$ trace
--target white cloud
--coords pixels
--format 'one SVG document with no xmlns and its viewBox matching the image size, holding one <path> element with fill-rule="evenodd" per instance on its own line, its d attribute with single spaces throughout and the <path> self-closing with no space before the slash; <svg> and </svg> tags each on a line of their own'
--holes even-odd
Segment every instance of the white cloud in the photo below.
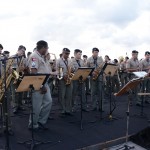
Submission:
<svg viewBox="0 0 150 150">
<path fill-rule="evenodd" d="M 32 51 L 37 41 L 42 39 L 47 41 L 49 44 L 50 50 L 55 51 L 58 56 L 59 52 L 60 54 L 63 47 L 67 47 L 71 49 L 72 53 L 75 48 L 79 48 L 83 50 L 83 54 L 88 54 L 90 57 L 92 47 L 97 47 L 101 50 L 101 54 L 104 56 L 105 54 L 110 55 L 111 58 L 117 58 L 121 55 L 130 54 L 132 49 L 136 49 L 140 51 L 140 57 L 142 57 L 145 50 L 149 50 L 150 45 L 149 42 L 150 38 L 149 34 L 150 34 L 149 28 L 150 24 L 150 1 L 144 0 L 104 0 L 57 0 L 54 1 L 50 0 L 28 0 L 24 1 L 18 0 L 6 0 L 1 3 L 0 10 L 0 41 L 4 46 L 4 48 L 11 51 L 11 54 L 15 53 L 16 50 L 21 43 L 26 46 L 28 51 Z"/>
</svg>

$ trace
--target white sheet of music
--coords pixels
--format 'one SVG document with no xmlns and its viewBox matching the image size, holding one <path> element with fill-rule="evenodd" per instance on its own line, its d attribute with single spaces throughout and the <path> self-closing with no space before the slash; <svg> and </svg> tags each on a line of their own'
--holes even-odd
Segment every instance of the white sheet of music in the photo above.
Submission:
<svg viewBox="0 0 150 150">
<path fill-rule="evenodd" d="M 147 73 L 144 71 L 140 71 L 138 72 L 133 72 L 134 75 L 140 78 L 145 76 Z"/>
</svg>

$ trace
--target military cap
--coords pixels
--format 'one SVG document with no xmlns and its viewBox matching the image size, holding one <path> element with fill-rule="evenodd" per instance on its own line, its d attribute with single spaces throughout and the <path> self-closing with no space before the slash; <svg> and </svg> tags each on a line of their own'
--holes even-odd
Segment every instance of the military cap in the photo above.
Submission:
<svg viewBox="0 0 150 150">
<path fill-rule="evenodd" d="M 99 52 L 99 49 L 95 47 L 95 48 L 92 49 L 92 52 L 97 51 Z"/>
<path fill-rule="evenodd" d="M 70 53 L 70 50 L 67 48 L 63 48 L 63 52 L 66 53 Z"/>
</svg>

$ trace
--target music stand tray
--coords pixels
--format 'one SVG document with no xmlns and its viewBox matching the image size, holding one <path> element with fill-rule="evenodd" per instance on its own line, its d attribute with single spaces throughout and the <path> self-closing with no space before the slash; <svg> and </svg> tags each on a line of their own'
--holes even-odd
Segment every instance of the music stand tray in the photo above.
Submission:
<svg viewBox="0 0 150 150">
<path fill-rule="evenodd" d="M 104 73 L 106 76 L 114 76 L 114 75 L 118 68 L 118 66 L 114 64 L 106 63 L 105 64 L 103 67 Z"/>
<path fill-rule="evenodd" d="M 80 123 L 80 128 L 82 131 L 83 127 L 83 118 L 82 115 L 83 117 L 82 112 L 82 91 L 83 87 L 82 87 L 84 82 L 91 73 L 93 72 L 94 68 L 92 67 L 79 67 L 77 71 L 75 73 L 72 79 L 73 80 L 78 80 L 81 86 L 81 108 Z"/>
<path fill-rule="evenodd" d="M 90 74 L 94 71 L 94 68 L 92 67 L 79 67 L 77 71 L 75 73 L 72 79 L 73 80 L 79 80 L 80 77 L 82 77 L 82 80 L 85 81 Z"/>
<path fill-rule="evenodd" d="M 134 88 L 141 82 L 142 82 L 143 78 L 136 78 L 131 80 L 119 91 L 119 92 L 114 95 L 117 96 L 121 96 L 125 94 Z"/>
<path fill-rule="evenodd" d="M 16 92 L 22 92 L 29 91 L 30 84 L 31 85 L 35 86 L 34 87 L 34 90 L 38 90 L 40 89 L 42 85 L 44 85 L 48 78 L 50 74 L 27 74 L 23 76 L 22 80 L 19 85 L 17 89 L 16 88 Z"/>
</svg>

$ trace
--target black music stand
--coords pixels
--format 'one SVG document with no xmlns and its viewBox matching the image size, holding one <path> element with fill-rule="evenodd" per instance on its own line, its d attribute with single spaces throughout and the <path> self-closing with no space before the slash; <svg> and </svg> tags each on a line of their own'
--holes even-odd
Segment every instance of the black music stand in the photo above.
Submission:
<svg viewBox="0 0 150 150">
<path fill-rule="evenodd" d="M 104 82 L 103 84 L 104 80 L 103 82 L 104 75 L 103 77 L 104 73 L 105 69 L 106 69 L 107 63 L 103 63 L 101 70 L 99 73 L 98 77 L 101 76 L 101 80 L 97 82 L 101 82 L 102 88 L 102 90 L 100 92 L 100 98 L 101 100 L 99 105 L 100 105 L 99 111 L 100 113 L 100 120 L 104 119 L 103 118 L 102 116 L 103 110 L 103 104 L 102 100 L 103 96 L 101 95 L 105 92 L 103 91 L 104 89 Z"/>
<path fill-rule="evenodd" d="M 130 100 L 132 96 L 132 89 L 139 85 L 140 83 L 143 79 L 144 78 L 135 78 L 137 79 L 133 79 L 126 84 L 119 92 L 114 95 L 117 96 L 121 96 L 127 93 L 128 93 L 128 104 L 126 114 L 127 118 L 126 131 L 126 144 L 123 146 L 115 150 L 121 150 L 119 149 L 123 150 L 127 150 L 134 149 L 134 146 L 131 146 L 133 147 L 127 145 L 129 133 L 129 123 L 130 115 L 129 117 L 130 109 Z"/>
<path fill-rule="evenodd" d="M 144 113 L 144 96 L 149 95 L 148 93 L 144 93 L 145 89 L 144 88 L 144 84 L 145 83 L 141 82 L 141 93 L 138 93 L 138 96 L 141 96 L 141 110 L 139 114 L 134 115 L 135 117 L 146 118 L 147 119 L 146 113 L 145 115 Z M 136 77 L 141 78 L 139 77 L 143 78 L 143 82 L 145 78 L 146 79 L 147 79 L 146 75 L 147 73 L 143 71 L 139 72 L 133 72 L 133 73 Z"/>
<path fill-rule="evenodd" d="M 112 88 L 111 77 L 114 76 L 114 75 L 116 72 L 118 68 L 118 66 L 114 64 L 112 64 L 106 63 L 103 68 L 104 69 L 104 73 L 107 77 L 108 75 L 108 81 L 109 85 L 108 83 L 109 87 L 109 101 L 110 99 L 109 103 L 110 101 L 109 112 L 108 119 L 111 120 L 116 120 L 117 118 L 116 117 L 112 117 L 112 114 L 116 107 L 116 106 L 115 104 L 113 110 L 112 107 Z"/>
<path fill-rule="evenodd" d="M 83 84 L 86 79 L 89 75 L 90 74 L 93 72 L 94 68 L 84 67 L 79 67 L 75 74 L 74 75 L 72 79 L 73 80 L 78 80 L 80 84 L 81 90 L 81 94 L 80 92 L 81 96 L 81 99 L 80 97 L 81 103 L 81 107 L 80 122 L 80 128 L 82 131 L 83 127 L 83 119 L 82 110 L 83 106 L 82 102 L 83 102 L 82 98 L 82 94 Z"/>
<path fill-rule="evenodd" d="M 33 113 L 34 115 L 32 102 L 33 98 L 32 95 L 35 89 L 36 90 L 40 90 L 41 86 L 44 85 L 47 80 L 49 76 L 49 74 L 31 74 L 29 75 L 25 75 L 22 80 L 17 89 L 16 92 L 23 92 L 28 91 L 30 96 L 31 102 L 31 122 L 32 120 L 31 127 L 31 139 L 21 142 L 20 141 L 17 143 L 22 144 L 30 145 L 30 149 L 33 150 L 36 145 L 51 143 L 51 141 L 42 141 L 36 140 L 34 136 L 33 123 Z"/>
</svg>

